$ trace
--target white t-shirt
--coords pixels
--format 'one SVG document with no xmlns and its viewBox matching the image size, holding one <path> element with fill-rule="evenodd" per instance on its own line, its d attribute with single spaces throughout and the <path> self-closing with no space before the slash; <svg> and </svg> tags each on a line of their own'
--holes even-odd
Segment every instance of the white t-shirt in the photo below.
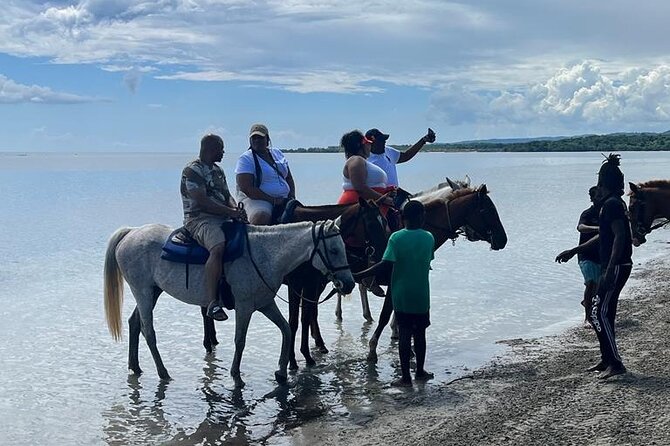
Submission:
<svg viewBox="0 0 670 446">
<path fill-rule="evenodd" d="M 384 154 L 379 154 L 371 153 L 368 159 L 368 161 L 379 167 L 387 173 L 387 186 L 393 186 L 398 187 L 398 181 L 396 165 L 400 157 L 401 152 L 394 148 L 386 145 Z"/>
<path fill-rule="evenodd" d="M 290 192 L 290 187 L 285 179 L 288 174 L 289 168 L 287 159 L 279 149 L 270 148 L 270 153 L 276 164 L 277 170 L 271 165 L 260 157 L 257 157 L 261 171 L 261 181 L 259 188 L 265 193 L 276 198 L 287 198 Z M 237 162 L 235 169 L 235 174 L 251 174 L 255 178 L 256 170 L 253 153 L 250 149 L 241 154 Z"/>
<path fill-rule="evenodd" d="M 367 174 L 366 181 L 366 185 L 371 188 L 385 188 L 387 185 L 387 177 L 386 173 L 382 169 L 366 160 L 366 168 Z M 355 189 L 352 184 L 350 179 L 344 176 L 343 177 L 343 190 L 353 190 Z"/>
</svg>

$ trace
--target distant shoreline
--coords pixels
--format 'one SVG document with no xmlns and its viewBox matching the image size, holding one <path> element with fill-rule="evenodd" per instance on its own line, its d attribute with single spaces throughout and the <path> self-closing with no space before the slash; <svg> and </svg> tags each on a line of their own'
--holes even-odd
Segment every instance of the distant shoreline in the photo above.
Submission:
<svg viewBox="0 0 670 446">
<path fill-rule="evenodd" d="M 670 131 L 662 133 L 618 133 L 603 135 L 588 135 L 572 137 L 497 140 L 470 141 L 451 143 L 435 143 L 425 146 L 421 151 L 426 152 L 564 152 L 613 152 L 636 151 L 670 151 Z M 325 148 L 314 147 L 291 149 L 282 149 L 286 153 L 342 153 L 341 147 L 330 146 Z M 409 149 L 409 144 L 391 146 L 402 151 Z"/>
</svg>

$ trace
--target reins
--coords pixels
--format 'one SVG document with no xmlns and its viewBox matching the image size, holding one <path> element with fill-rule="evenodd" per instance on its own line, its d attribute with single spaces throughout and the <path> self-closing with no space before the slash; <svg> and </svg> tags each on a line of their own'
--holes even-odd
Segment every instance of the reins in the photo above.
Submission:
<svg viewBox="0 0 670 446">
<path fill-rule="evenodd" d="M 328 276 L 332 276 L 334 272 L 345 270 L 349 268 L 348 264 L 338 267 L 334 267 L 328 253 L 328 249 L 323 249 L 326 251 L 325 256 L 319 249 L 319 245 L 322 241 L 325 247 L 325 239 L 341 236 L 339 230 L 327 236 L 324 232 L 325 221 L 319 225 L 319 231 L 317 236 L 316 229 L 317 223 L 313 223 L 311 230 L 312 232 L 313 250 L 310 256 L 310 264 L 313 260 L 317 253 L 328 270 Z M 276 291 L 268 284 L 258 266 L 253 258 L 250 247 L 248 231 L 245 231 L 247 250 L 250 260 L 257 274 L 265 286 L 273 293 L 275 298 L 278 298 L 284 302 L 289 303 L 287 300 L 278 295 Z M 337 288 L 332 289 L 337 293 Z M 330 294 L 328 298 L 333 297 Z"/>
</svg>

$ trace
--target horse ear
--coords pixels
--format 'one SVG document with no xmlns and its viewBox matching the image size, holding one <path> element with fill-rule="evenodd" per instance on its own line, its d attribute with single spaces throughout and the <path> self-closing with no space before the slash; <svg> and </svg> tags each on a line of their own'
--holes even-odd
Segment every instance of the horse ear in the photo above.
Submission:
<svg viewBox="0 0 670 446">
<path fill-rule="evenodd" d="M 488 192 L 486 184 L 483 184 L 479 187 L 478 192 L 478 193 L 484 195 L 488 194 Z"/>
<path fill-rule="evenodd" d="M 453 182 L 450 178 L 446 177 L 447 182 L 453 191 L 457 190 L 461 188 L 457 183 Z"/>
<path fill-rule="evenodd" d="M 631 182 L 629 182 L 629 185 L 631 192 L 635 193 L 639 193 L 639 188 L 635 183 Z"/>
<path fill-rule="evenodd" d="M 470 187 L 471 183 L 471 179 L 470 179 L 469 175 L 466 174 L 465 179 L 465 181 L 466 187 Z"/>
</svg>

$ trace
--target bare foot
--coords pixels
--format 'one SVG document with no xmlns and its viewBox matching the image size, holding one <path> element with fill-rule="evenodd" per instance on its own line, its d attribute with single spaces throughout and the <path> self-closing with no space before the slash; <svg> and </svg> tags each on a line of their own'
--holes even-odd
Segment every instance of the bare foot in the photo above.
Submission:
<svg viewBox="0 0 670 446">
<path fill-rule="evenodd" d="M 620 366 L 609 366 L 603 373 L 597 377 L 600 379 L 605 380 L 609 378 L 614 376 L 623 374 L 627 372 L 626 368 L 622 365 Z"/>
<path fill-rule="evenodd" d="M 432 372 L 428 372 L 424 370 L 425 371 L 417 372 L 416 371 L 415 378 L 418 381 L 426 381 L 430 380 L 434 378 L 434 374 Z"/>
<path fill-rule="evenodd" d="M 406 379 L 404 378 L 400 378 L 391 382 L 390 385 L 394 387 L 412 387 L 412 383 L 411 378 Z"/>
</svg>

